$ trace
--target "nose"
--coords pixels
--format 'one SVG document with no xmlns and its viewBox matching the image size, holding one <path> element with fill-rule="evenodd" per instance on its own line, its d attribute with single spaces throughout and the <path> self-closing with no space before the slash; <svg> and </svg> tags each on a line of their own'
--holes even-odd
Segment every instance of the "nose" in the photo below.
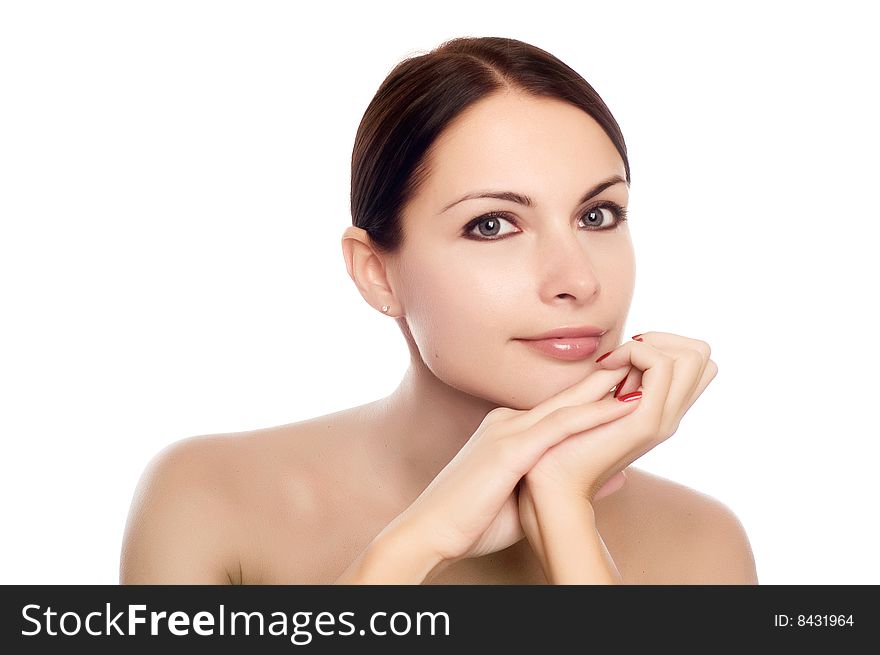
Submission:
<svg viewBox="0 0 880 655">
<path fill-rule="evenodd" d="M 544 302 L 552 303 L 565 298 L 581 303 L 588 302 L 600 291 L 600 283 L 587 247 L 584 241 L 576 231 L 566 229 L 546 237 L 537 251 L 537 261 L 538 279 L 540 296 Z"/>
</svg>

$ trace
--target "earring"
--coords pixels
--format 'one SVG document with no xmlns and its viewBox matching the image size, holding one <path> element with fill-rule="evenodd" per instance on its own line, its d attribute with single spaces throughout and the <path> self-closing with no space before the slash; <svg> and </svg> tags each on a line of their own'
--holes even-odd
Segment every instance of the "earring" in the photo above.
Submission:
<svg viewBox="0 0 880 655">
<path fill-rule="evenodd" d="M 388 311 L 390 308 L 391 307 L 387 305 L 383 305 L 381 310 L 383 313 L 388 312 Z"/>
</svg>

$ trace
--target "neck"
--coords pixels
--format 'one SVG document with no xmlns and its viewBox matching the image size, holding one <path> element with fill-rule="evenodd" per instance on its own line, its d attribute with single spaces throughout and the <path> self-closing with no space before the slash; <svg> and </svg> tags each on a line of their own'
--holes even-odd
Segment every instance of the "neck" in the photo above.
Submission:
<svg viewBox="0 0 880 655">
<path fill-rule="evenodd" d="M 367 448 L 372 451 L 372 459 L 387 475 L 386 482 L 394 488 L 393 494 L 408 505 L 416 498 L 469 440 L 489 411 L 498 406 L 490 401 L 465 393 L 442 382 L 425 366 L 420 357 L 412 357 L 410 366 L 398 387 L 392 394 L 376 402 L 376 429 L 369 431 L 371 443 Z"/>
</svg>

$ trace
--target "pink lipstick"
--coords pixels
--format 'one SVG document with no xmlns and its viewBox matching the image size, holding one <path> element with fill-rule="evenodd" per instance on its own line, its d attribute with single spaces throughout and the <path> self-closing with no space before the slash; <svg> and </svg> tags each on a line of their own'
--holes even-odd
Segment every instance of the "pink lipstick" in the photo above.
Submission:
<svg viewBox="0 0 880 655">
<path fill-rule="evenodd" d="M 601 337 L 607 330 L 592 326 L 574 326 L 557 328 L 528 338 L 515 339 L 537 351 L 554 358 L 566 361 L 577 361 L 585 359 L 594 354 L 598 349 Z"/>
</svg>

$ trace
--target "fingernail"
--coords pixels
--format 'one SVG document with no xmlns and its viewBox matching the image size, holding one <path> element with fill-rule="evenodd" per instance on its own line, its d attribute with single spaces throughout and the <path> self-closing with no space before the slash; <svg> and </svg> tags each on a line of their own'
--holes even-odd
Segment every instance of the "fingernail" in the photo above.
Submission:
<svg viewBox="0 0 880 655">
<path fill-rule="evenodd" d="M 636 391 L 620 396 L 617 399 L 622 402 L 628 402 L 638 400 L 642 397 L 642 391 Z"/>
<path fill-rule="evenodd" d="M 636 340 L 641 342 L 645 341 L 643 339 L 639 338 L 643 333 L 640 333 L 636 335 L 631 337 L 631 339 Z"/>
<path fill-rule="evenodd" d="M 625 376 L 624 378 L 617 386 L 614 393 L 614 398 L 618 398 L 622 389 L 624 386 L 628 376 Z"/>
<path fill-rule="evenodd" d="M 604 354 L 597 359 L 596 360 L 597 363 L 600 362 L 607 357 L 613 352 L 613 350 Z"/>
</svg>

